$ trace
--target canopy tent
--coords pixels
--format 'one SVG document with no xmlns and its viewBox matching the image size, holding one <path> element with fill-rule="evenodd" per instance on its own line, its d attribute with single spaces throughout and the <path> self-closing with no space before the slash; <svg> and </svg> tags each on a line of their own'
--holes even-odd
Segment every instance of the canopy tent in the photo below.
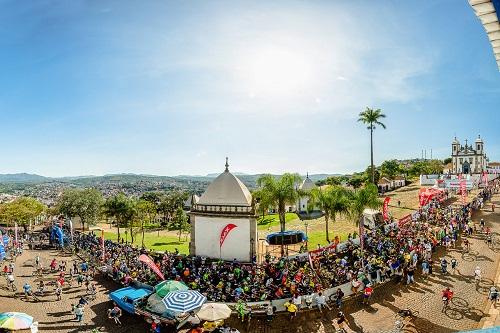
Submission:
<svg viewBox="0 0 500 333">
<path fill-rule="evenodd" d="M 419 192 L 419 200 L 420 206 L 424 206 L 430 202 L 431 200 L 436 199 L 440 202 L 444 201 L 445 199 L 445 192 L 443 189 L 435 188 L 421 188 Z"/>
</svg>

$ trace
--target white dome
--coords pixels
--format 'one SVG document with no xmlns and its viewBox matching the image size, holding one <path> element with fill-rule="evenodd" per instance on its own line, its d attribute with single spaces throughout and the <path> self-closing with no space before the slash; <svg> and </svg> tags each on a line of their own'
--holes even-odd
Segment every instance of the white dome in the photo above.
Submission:
<svg viewBox="0 0 500 333">
<path fill-rule="evenodd" d="M 482 143 L 483 141 L 480 135 L 479 135 L 475 142 L 478 143 Z"/>
<path fill-rule="evenodd" d="M 203 205 L 242 206 L 252 206 L 252 196 L 247 187 L 236 177 L 227 170 L 219 175 L 208 187 L 196 204 Z"/>
<path fill-rule="evenodd" d="M 313 181 L 307 176 L 304 180 L 300 186 L 300 189 L 304 191 L 309 191 L 317 187 Z"/>
</svg>

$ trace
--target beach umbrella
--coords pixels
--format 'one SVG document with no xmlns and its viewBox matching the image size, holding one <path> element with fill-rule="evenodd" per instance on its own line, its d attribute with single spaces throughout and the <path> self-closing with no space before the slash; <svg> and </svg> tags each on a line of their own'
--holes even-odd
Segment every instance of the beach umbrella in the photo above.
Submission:
<svg viewBox="0 0 500 333">
<path fill-rule="evenodd" d="M 229 318 L 231 315 L 231 310 L 226 304 L 222 303 L 205 303 L 201 308 L 197 315 L 199 319 L 209 321 L 216 321 Z"/>
<path fill-rule="evenodd" d="M 29 329 L 33 322 L 33 317 L 30 316 L 24 313 L 14 312 L 5 312 L 0 314 L 0 329 L 13 330 Z"/>
<path fill-rule="evenodd" d="M 185 291 L 173 291 L 167 294 L 162 300 L 166 308 L 167 309 L 177 313 L 188 312 L 198 308 L 202 306 L 206 302 L 206 297 L 201 294 L 197 291 L 191 290 L 187 290 Z"/>
<path fill-rule="evenodd" d="M 178 281 L 172 280 L 167 280 L 161 282 L 155 286 L 155 290 L 157 294 L 161 297 L 165 296 L 169 293 L 173 291 L 184 291 L 190 289 L 183 283 Z"/>
</svg>

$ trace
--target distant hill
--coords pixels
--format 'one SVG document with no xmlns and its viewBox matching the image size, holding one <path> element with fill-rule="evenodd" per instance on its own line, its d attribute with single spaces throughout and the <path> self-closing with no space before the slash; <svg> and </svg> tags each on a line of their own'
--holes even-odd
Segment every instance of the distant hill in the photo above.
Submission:
<svg viewBox="0 0 500 333">
<path fill-rule="evenodd" d="M 39 183 L 46 182 L 51 180 L 51 178 L 46 177 L 34 174 L 22 173 L 18 173 L 14 174 L 0 174 L 0 183 Z"/>
<path fill-rule="evenodd" d="M 78 184 L 84 186 L 99 183 L 135 183 L 143 181 L 154 182 L 166 182 L 170 183 L 183 182 L 209 182 L 219 174 L 212 173 L 205 176 L 198 176 L 184 175 L 169 177 L 171 176 L 164 176 L 126 173 L 120 174 L 109 174 L 102 176 L 95 176 L 91 175 L 87 176 L 59 177 L 47 177 L 34 174 L 21 173 L 15 174 L 0 174 L 0 183 L 19 183 L 30 184 L 54 182 Z M 257 180 L 262 174 L 247 174 L 234 172 L 246 185 L 254 188 Z M 340 174 L 312 174 L 308 177 L 314 181 L 325 179 L 330 176 L 337 176 Z M 305 178 L 305 174 L 300 176 Z"/>
</svg>

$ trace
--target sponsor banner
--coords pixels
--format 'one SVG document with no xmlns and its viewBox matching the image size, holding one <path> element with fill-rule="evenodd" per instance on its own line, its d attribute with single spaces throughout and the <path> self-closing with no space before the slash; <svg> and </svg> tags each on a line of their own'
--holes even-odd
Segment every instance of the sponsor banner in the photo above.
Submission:
<svg viewBox="0 0 500 333">
<path fill-rule="evenodd" d="M 230 231 L 237 227 L 235 224 L 227 224 L 222 231 L 220 237 L 220 248 L 221 248 L 224 242 Z"/>
<path fill-rule="evenodd" d="M 412 216 L 413 215 L 409 214 L 403 217 L 404 218 L 399 219 L 398 224 L 399 227 L 401 227 L 407 223 L 412 221 Z"/>
<path fill-rule="evenodd" d="M 143 262 L 144 263 L 159 277 L 163 280 L 165 280 L 164 275 L 163 275 L 158 267 L 150 257 L 145 254 L 143 254 L 139 256 L 139 261 Z"/>
<path fill-rule="evenodd" d="M 384 221 L 387 221 L 389 219 L 388 214 L 388 205 L 390 201 L 390 197 L 386 197 L 384 200 L 383 205 L 383 215 Z"/>
</svg>

